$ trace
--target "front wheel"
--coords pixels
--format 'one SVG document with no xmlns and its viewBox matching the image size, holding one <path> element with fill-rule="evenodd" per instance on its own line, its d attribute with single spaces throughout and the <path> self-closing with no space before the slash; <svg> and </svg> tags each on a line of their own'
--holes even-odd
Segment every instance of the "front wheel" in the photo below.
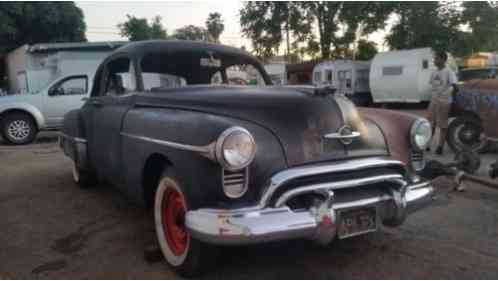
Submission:
<svg viewBox="0 0 498 281">
<path fill-rule="evenodd" d="M 1 123 L 1 128 L 2 136 L 4 140 L 11 144 L 22 145 L 31 143 L 35 138 L 37 134 L 37 128 L 33 120 L 29 115 L 21 113 L 11 113 L 4 118 Z"/>
<path fill-rule="evenodd" d="M 156 191 L 154 207 L 154 215 L 156 232 L 160 248 L 167 262 L 179 273 L 184 276 L 189 277 L 196 276 L 206 271 L 213 265 L 216 258 L 216 249 L 212 246 L 197 240 L 188 233 L 185 223 L 185 217 L 189 207 L 185 194 L 176 177 L 171 173 L 165 172 L 161 178 Z"/>
<path fill-rule="evenodd" d="M 447 136 L 448 143 L 451 149 L 456 153 L 466 150 L 477 152 L 481 151 L 486 147 L 487 143 L 487 139 L 483 132 L 483 129 L 480 121 L 473 118 L 466 116 L 458 117 L 449 124 Z"/>
</svg>

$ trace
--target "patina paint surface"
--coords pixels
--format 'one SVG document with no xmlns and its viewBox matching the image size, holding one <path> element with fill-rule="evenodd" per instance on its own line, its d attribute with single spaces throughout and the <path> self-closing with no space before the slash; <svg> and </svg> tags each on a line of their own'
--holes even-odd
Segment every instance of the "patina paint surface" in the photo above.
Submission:
<svg viewBox="0 0 498 281">
<path fill-rule="evenodd" d="M 498 137 L 498 123 L 495 121 L 498 120 L 498 80 L 492 79 L 487 80 L 474 80 L 467 82 L 460 87 L 455 97 L 455 101 L 456 115 L 458 116 L 459 112 L 466 111 L 472 112 L 478 115 L 482 121 L 483 128 L 486 135 L 493 138 Z"/>
</svg>

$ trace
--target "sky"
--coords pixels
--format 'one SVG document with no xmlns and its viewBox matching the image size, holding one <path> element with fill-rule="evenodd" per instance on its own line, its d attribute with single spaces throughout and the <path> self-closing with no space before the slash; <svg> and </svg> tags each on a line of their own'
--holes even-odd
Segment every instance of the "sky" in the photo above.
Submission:
<svg viewBox="0 0 498 281">
<path fill-rule="evenodd" d="M 144 1 L 124 2 L 117 1 L 109 2 L 77 2 L 75 3 L 83 10 L 87 27 L 86 35 L 89 41 L 104 41 L 127 40 L 119 35 L 117 24 L 127 21 L 126 15 L 129 14 L 139 18 L 146 18 L 150 20 L 156 16 L 161 16 L 163 26 L 167 29 L 168 34 L 172 34 L 175 29 L 188 25 L 204 26 L 209 13 L 218 12 L 221 14 L 225 25 L 225 29 L 220 38 L 221 43 L 237 47 L 246 46 L 247 49 L 251 49 L 250 41 L 242 37 L 239 20 L 239 11 L 242 6 L 242 1 L 220 1 L 172 2 L 148 2 Z M 381 31 L 370 35 L 366 38 L 377 43 L 379 50 L 384 50 L 383 39 L 385 32 Z"/>
</svg>

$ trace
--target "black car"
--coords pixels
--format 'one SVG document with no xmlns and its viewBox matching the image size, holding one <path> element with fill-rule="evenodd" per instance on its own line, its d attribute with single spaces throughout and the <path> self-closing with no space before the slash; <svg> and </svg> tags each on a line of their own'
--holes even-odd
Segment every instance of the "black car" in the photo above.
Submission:
<svg viewBox="0 0 498 281">
<path fill-rule="evenodd" d="M 130 44 L 117 50 L 104 61 L 97 71 L 91 95 L 82 108 L 66 114 L 60 140 L 62 149 L 74 162 L 73 179 L 83 187 L 102 180 L 112 183 L 134 200 L 154 209 L 154 218 L 159 245 L 168 263 L 182 274 L 190 276 L 207 268 L 215 259 L 216 245 L 237 245 L 306 237 L 326 245 L 335 238 L 341 239 L 376 231 L 381 223 L 390 226 L 400 225 L 408 214 L 430 202 L 433 187 L 415 173 L 424 167 L 424 150 L 432 133 L 428 120 L 403 113 L 377 109 L 359 109 L 344 97 L 334 95 L 332 89 L 316 89 L 312 87 L 274 87 L 262 65 L 245 51 L 230 47 L 202 42 L 180 41 L 144 41 Z M 232 73 L 245 73 L 247 81 L 255 81 L 252 86 L 229 85 Z"/>
</svg>

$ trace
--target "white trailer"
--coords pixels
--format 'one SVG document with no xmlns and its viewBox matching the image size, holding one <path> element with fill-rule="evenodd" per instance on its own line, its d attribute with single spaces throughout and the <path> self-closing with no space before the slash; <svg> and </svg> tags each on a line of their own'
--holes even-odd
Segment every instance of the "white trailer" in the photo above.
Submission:
<svg viewBox="0 0 498 281">
<path fill-rule="evenodd" d="M 40 91 L 51 82 L 60 77 L 78 73 L 89 73 L 94 72 L 102 60 L 114 49 L 128 43 L 126 42 L 84 42 L 80 43 L 45 43 L 30 45 L 24 45 L 10 52 L 6 57 L 6 67 L 10 94 L 21 94 L 34 93 Z"/>
<path fill-rule="evenodd" d="M 436 69 L 433 60 L 434 52 L 429 48 L 421 48 L 419 49 L 403 50 L 380 53 L 375 56 L 372 62 L 370 70 L 370 88 L 373 101 L 377 103 L 389 103 L 393 102 L 410 103 L 416 103 L 430 100 L 431 88 L 429 81 L 431 73 Z M 457 66 L 453 57 L 448 54 L 448 60 L 447 64 L 453 71 L 457 72 Z"/>
<path fill-rule="evenodd" d="M 313 70 L 312 79 L 313 85 L 320 87 L 329 86 L 336 89 L 336 93 L 345 95 L 356 101 L 360 101 L 364 102 L 368 101 L 370 97 L 369 80 L 370 62 L 366 61 L 340 60 L 327 60 L 316 65 Z"/>
</svg>

